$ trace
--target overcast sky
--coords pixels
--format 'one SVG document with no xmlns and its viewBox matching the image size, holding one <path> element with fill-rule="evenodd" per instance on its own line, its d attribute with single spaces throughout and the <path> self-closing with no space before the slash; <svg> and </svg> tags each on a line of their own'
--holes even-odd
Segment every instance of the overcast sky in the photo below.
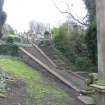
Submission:
<svg viewBox="0 0 105 105">
<path fill-rule="evenodd" d="M 50 26 L 53 26 L 58 25 L 66 20 L 66 15 L 61 14 L 55 7 L 52 1 L 53 0 L 5 0 L 4 9 L 7 13 L 8 17 L 7 18 L 7 23 L 11 25 L 13 28 L 18 30 L 19 31 L 23 31 L 28 29 L 28 27 L 29 21 L 33 20 L 45 23 L 48 23 L 52 25 Z M 86 12 L 84 8 L 85 8 L 83 4 L 82 0 L 56 0 L 55 1 L 57 5 L 58 6 L 63 10 L 67 9 L 66 8 L 65 3 L 64 1 L 66 1 L 70 4 L 72 4 L 74 13 L 78 16 L 78 17 L 83 16 L 87 13 Z"/>
</svg>

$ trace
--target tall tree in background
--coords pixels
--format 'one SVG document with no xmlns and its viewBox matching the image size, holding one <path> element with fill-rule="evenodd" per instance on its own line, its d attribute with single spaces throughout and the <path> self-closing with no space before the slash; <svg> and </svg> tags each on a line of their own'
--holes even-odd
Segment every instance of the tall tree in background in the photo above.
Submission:
<svg viewBox="0 0 105 105">
<path fill-rule="evenodd" d="M 34 21 L 30 21 L 29 25 L 29 29 L 30 31 L 35 33 L 38 34 L 43 34 L 45 32 L 46 28 L 44 24 L 39 22 Z"/>
<path fill-rule="evenodd" d="M 92 62 L 92 63 L 97 64 L 97 36 L 95 35 L 97 35 L 96 20 L 96 4 L 95 0 L 84 0 L 86 6 L 88 11 L 88 19 L 89 23 L 86 35 L 85 40 L 86 38 L 86 43 L 88 48 L 89 56 Z"/>
<path fill-rule="evenodd" d="M 0 39 L 2 36 L 2 29 L 3 25 L 5 22 L 6 18 L 6 14 L 3 10 L 3 8 L 4 0 L 0 0 Z"/>
<path fill-rule="evenodd" d="M 15 32 L 11 25 L 7 24 L 4 24 L 2 30 L 3 36 L 8 36 L 10 34 L 14 35 L 15 33 Z"/>
<path fill-rule="evenodd" d="M 57 28 L 53 28 L 53 30 L 52 30 L 55 46 L 55 47 L 61 51 L 64 55 L 65 56 L 67 57 L 70 62 L 71 63 L 77 68 L 79 69 L 77 70 L 85 70 L 89 71 L 87 69 L 91 70 L 94 68 L 90 69 L 92 68 L 86 68 L 92 66 L 89 59 L 88 59 L 87 55 L 88 55 L 87 51 L 87 47 L 85 42 L 84 40 L 85 34 L 85 30 L 81 27 L 75 24 L 76 25 L 72 24 L 65 23 L 63 24 L 59 27 Z"/>
<path fill-rule="evenodd" d="M 55 4 L 57 3 L 54 3 L 55 7 L 62 13 L 65 14 L 65 13 L 69 15 L 69 20 L 73 20 L 68 23 L 74 22 L 77 26 L 77 28 L 73 27 L 73 30 L 67 30 L 69 29 L 64 26 L 66 25 L 63 25 L 58 28 L 56 28 L 53 30 L 55 34 L 54 37 L 55 44 L 59 50 L 63 52 L 72 63 L 80 68 L 86 70 L 88 66 L 89 67 L 91 67 L 87 69 L 91 71 L 96 71 L 97 69 L 97 35 L 96 18 L 96 7 L 95 0 L 82 0 L 84 3 L 87 10 L 87 12 L 86 16 L 84 16 L 82 20 L 79 18 L 76 17 L 78 16 L 73 15 L 73 13 L 72 9 L 71 4 L 67 3 L 66 2 L 67 10 L 60 10 L 62 9 L 57 7 L 59 6 Z M 80 31 L 75 31 L 78 29 L 79 29 L 79 24 L 83 29 L 85 31 L 78 30 Z M 67 0 L 63 0 L 65 1 Z M 69 35 L 69 37 L 67 36 Z M 85 21 L 82 21 L 83 20 Z M 69 34 L 68 33 L 69 31 Z"/>
<path fill-rule="evenodd" d="M 96 65 L 97 63 L 97 39 L 96 34 L 97 36 L 97 32 L 96 29 L 97 31 L 96 24 L 96 5 L 95 0 L 82 0 L 84 3 L 86 7 L 87 11 L 87 13 L 85 17 L 84 16 L 82 20 L 73 15 L 72 6 L 71 6 L 72 4 L 67 3 L 66 0 L 64 0 L 66 3 L 67 10 L 63 10 L 56 5 L 55 1 L 54 3 L 55 7 L 62 13 L 65 14 L 65 13 L 69 15 L 74 22 L 83 26 L 87 27 L 87 28 L 86 32 L 87 31 L 86 35 L 85 40 L 88 50 L 88 55 L 92 63 Z M 70 1 L 71 3 L 71 0 Z"/>
</svg>

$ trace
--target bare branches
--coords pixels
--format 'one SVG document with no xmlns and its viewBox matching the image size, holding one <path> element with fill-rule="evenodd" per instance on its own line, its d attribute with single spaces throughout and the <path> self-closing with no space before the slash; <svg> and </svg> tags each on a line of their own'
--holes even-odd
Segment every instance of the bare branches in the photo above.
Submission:
<svg viewBox="0 0 105 105">
<path fill-rule="evenodd" d="M 30 31 L 35 32 L 37 34 L 41 34 L 45 32 L 46 28 L 44 24 L 39 22 L 33 21 L 32 20 L 29 24 L 29 27 Z"/>
<path fill-rule="evenodd" d="M 77 23 L 81 24 L 81 25 L 84 25 L 87 26 L 88 24 L 85 20 L 86 20 L 86 18 L 88 17 L 87 15 L 86 16 L 82 18 L 82 20 L 78 18 L 75 17 L 72 13 L 71 11 L 70 5 L 66 1 L 65 4 L 67 8 L 67 10 L 64 10 L 64 11 L 60 9 L 56 4 L 54 0 L 51 1 L 53 2 L 54 6 L 57 8 L 58 11 L 63 14 L 68 14 Z M 84 22 L 85 21 L 85 22 Z"/>
</svg>

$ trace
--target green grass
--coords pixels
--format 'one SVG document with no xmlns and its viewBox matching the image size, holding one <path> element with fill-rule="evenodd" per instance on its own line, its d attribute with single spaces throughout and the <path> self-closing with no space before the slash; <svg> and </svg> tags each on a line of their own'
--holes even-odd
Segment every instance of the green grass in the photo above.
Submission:
<svg viewBox="0 0 105 105">
<path fill-rule="evenodd" d="M 16 58 L 9 57 L 5 58 L 7 57 L 0 57 L 0 67 L 4 70 L 9 73 L 13 76 L 18 79 L 21 79 L 25 81 L 27 85 L 27 90 L 30 94 L 30 95 L 33 99 L 32 101 L 31 99 L 31 104 L 28 105 L 32 105 L 34 103 L 36 105 L 41 105 L 46 104 L 42 102 L 45 102 L 47 100 L 49 103 L 49 105 L 66 105 L 66 101 L 64 101 L 68 99 L 66 98 L 69 98 L 68 94 L 66 93 L 62 90 L 55 86 L 53 86 L 49 84 L 46 85 L 43 80 L 43 75 L 42 77 L 41 73 L 36 70 L 33 70 L 32 68 L 25 64 L 21 61 Z M 72 97 L 71 100 L 72 101 L 73 101 Z"/>
</svg>

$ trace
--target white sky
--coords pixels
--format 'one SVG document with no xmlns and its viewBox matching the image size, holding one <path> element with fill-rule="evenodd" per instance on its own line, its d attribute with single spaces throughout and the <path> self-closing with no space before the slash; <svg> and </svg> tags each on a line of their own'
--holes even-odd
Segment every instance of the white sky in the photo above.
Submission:
<svg viewBox="0 0 105 105">
<path fill-rule="evenodd" d="M 13 28 L 18 30 L 19 31 L 23 31 L 28 29 L 28 25 L 31 20 L 39 21 L 40 22 L 52 24 L 50 25 L 53 26 L 58 25 L 66 20 L 66 15 L 62 15 L 55 7 L 52 1 L 53 0 L 5 0 L 4 9 L 7 13 L 8 17 L 7 18 L 7 23 L 11 25 Z M 67 1 L 69 2 L 67 3 L 72 3 L 76 5 L 73 5 L 75 9 L 72 10 L 75 11 L 76 15 L 80 17 L 80 16 L 84 16 L 84 15 L 86 12 L 84 8 L 82 0 L 66 0 Z M 55 0 L 57 5 L 64 10 L 66 9 L 64 8 L 66 8 L 64 4 L 65 4 L 65 3 L 61 1 L 66 1 L 64 0 Z"/>
</svg>

